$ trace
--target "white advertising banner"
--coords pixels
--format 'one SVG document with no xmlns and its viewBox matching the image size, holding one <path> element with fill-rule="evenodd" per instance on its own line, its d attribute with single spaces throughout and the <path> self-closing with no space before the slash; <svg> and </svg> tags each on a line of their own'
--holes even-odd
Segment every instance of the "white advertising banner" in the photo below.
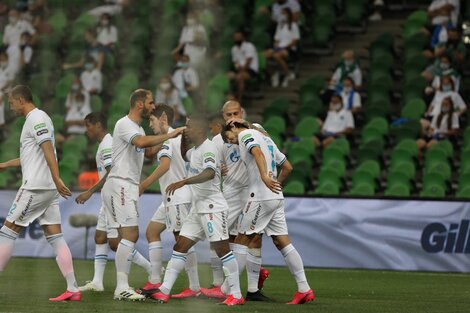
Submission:
<svg viewBox="0 0 470 313">
<path fill-rule="evenodd" d="M 285 206 L 290 238 L 302 257 L 306 267 L 349 268 L 434 271 L 470 272 L 470 202 L 464 202 L 384 200 L 368 199 L 286 198 Z M 94 228 L 89 229 L 86 254 L 85 249 L 86 228 L 73 228 L 69 223 L 70 216 L 78 213 L 97 214 L 101 204 L 100 194 L 96 194 L 84 205 L 77 205 L 74 201 L 75 194 L 71 199 L 61 199 L 61 210 L 64 235 L 75 258 L 94 257 Z M 44 238 L 38 224 L 34 223 L 18 238 L 14 252 L 14 256 L 53 257 L 53 252 Z M 145 237 L 145 228 L 161 200 L 161 195 L 142 195 L 140 202 L 140 238 L 136 247 L 142 254 L 147 255 L 147 245 Z M 263 241 L 263 265 L 285 265 L 284 260 L 269 238 L 265 237 Z M 14 191 L 0 191 L 0 225 L 4 221 L 15 195 Z M 164 257 L 168 261 L 174 241 L 172 234 L 166 232 L 162 238 L 164 245 Z M 204 242 L 196 246 L 200 262 L 209 262 L 208 244 Z"/>
</svg>

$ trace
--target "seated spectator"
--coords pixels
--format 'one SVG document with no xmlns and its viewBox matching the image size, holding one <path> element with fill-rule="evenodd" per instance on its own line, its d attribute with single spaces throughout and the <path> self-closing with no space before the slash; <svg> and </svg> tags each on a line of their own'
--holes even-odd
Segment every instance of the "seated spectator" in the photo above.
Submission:
<svg viewBox="0 0 470 313">
<path fill-rule="evenodd" d="M 459 0 L 433 0 L 428 8 L 428 16 L 430 20 L 433 27 L 439 25 L 447 24 L 449 23 L 454 27 L 458 26 L 457 25 L 460 12 L 460 5 Z"/>
<path fill-rule="evenodd" d="M 293 21 L 292 12 L 287 8 L 282 9 L 282 21 L 277 26 L 274 38 L 274 48 L 265 50 L 264 54 L 267 60 L 274 59 L 283 72 L 284 76 L 282 84 L 283 87 L 287 87 L 289 82 L 290 81 L 295 79 L 295 74 L 290 70 L 286 60 L 290 57 L 294 56 L 297 52 L 300 36 L 300 32 L 297 23 Z M 271 82 L 273 87 L 277 87 L 279 84 L 280 73 L 277 71 L 271 75 Z M 268 73 L 272 70 L 268 68 Z"/>
<path fill-rule="evenodd" d="M 85 34 L 85 39 L 87 43 L 87 47 L 84 54 L 78 62 L 74 63 L 66 63 L 62 66 L 64 70 L 71 69 L 82 68 L 88 59 L 93 59 L 98 69 L 101 70 L 103 66 L 105 59 L 105 48 L 98 42 L 96 30 L 90 28 Z"/>
<path fill-rule="evenodd" d="M 455 111 L 459 115 L 463 114 L 467 109 L 466 105 L 459 93 L 454 90 L 454 83 L 450 76 L 445 76 L 441 78 L 441 83 L 439 88 L 436 92 L 433 99 L 430 104 L 428 109 L 426 113 L 426 117 L 432 118 L 437 115 L 441 112 L 441 104 L 445 98 L 451 98 Z"/>
<path fill-rule="evenodd" d="M 165 77 L 161 78 L 156 90 L 156 96 L 155 103 L 162 103 L 166 104 L 170 106 L 174 109 L 175 115 L 174 120 L 177 125 L 181 125 L 185 124 L 186 111 L 179 96 L 178 91 L 175 87 L 172 82 L 171 77 L 167 76 L 163 76 Z"/>
<path fill-rule="evenodd" d="M 24 67 L 30 65 L 34 52 L 31 42 L 31 36 L 28 32 L 24 32 L 21 36 L 20 48 L 21 52 L 21 60 L 20 58 L 21 66 Z"/>
<path fill-rule="evenodd" d="M 111 20 L 111 16 L 105 12 L 100 18 L 99 24 L 97 27 L 97 39 L 98 43 L 105 47 L 109 50 L 114 50 L 115 46 L 118 41 L 118 31 L 116 26 L 112 25 Z"/>
<path fill-rule="evenodd" d="M 325 148 L 334 141 L 337 137 L 343 137 L 347 136 L 353 132 L 354 126 L 354 119 L 351 111 L 344 109 L 341 96 L 335 94 L 331 97 L 328 114 L 322 126 L 321 135 L 320 133 L 319 138 L 315 137 L 313 139 L 314 144 L 317 146 L 322 146 Z"/>
<path fill-rule="evenodd" d="M 283 12 L 282 14 L 283 9 L 288 8 L 292 13 L 292 21 L 299 23 L 301 14 L 301 9 L 299 1 L 295 0 L 276 0 L 276 2 L 272 5 L 271 10 L 271 18 L 274 23 L 278 24 L 282 22 L 283 16 L 282 18 Z"/>
<path fill-rule="evenodd" d="M 199 23 L 197 15 L 193 12 L 189 12 L 187 15 L 186 24 L 183 28 L 181 32 L 178 46 L 172 51 L 173 56 L 178 60 L 180 59 L 181 55 L 188 55 L 191 61 L 191 65 L 196 69 L 200 68 L 205 59 L 207 47 L 207 35 L 205 29 L 203 25 Z"/>
<path fill-rule="evenodd" d="M 353 80 L 356 90 L 360 90 L 362 85 L 362 72 L 357 61 L 356 60 L 354 51 L 350 50 L 345 50 L 342 56 L 342 60 L 334 71 L 333 75 L 330 80 L 330 90 L 339 90 L 342 86 L 342 82 L 345 77 L 349 77 Z"/>
<path fill-rule="evenodd" d="M 459 127 L 459 119 L 458 115 L 454 110 L 454 105 L 452 99 L 449 97 L 443 99 L 441 108 L 439 114 L 435 115 L 432 120 L 431 125 L 428 132 L 426 137 L 422 139 L 417 139 L 417 144 L 420 149 L 429 148 L 436 144 L 440 140 L 447 139 L 451 139 L 457 134 Z"/>
<path fill-rule="evenodd" d="M 28 22 L 21 19 L 20 13 L 16 10 L 12 9 L 9 13 L 9 22 L 6 26 L 4 30 L 3 39 L 3 43 L 6 45 L 20 45 L 21 36 L 24 32 L 28 32 L 32 37 L 32 42 L 35 42 L 36 31 L 32 25 Z"/>
<path fill-rule="evenodd" d="M 241 32 L 236 32 L 234 35 L 234 39 L 235 45 L 231 48 L 232 70 L 228 74 L 228 76 L 231 81 L 235 81 L 236 85 L 236 97 L 238 101 L 242 101 L 245 88 L 245 82 L 248 80 L 257 76 L 259 67 L 257 49 L 252 43 L 245 40 L 245 35 Z"/>
<path fill-rule="evenodd" d="M 432 81 L 432 89 L 437 90 L 441 84 L 441 78 L 444 76 L 450 76 L 453 81 L 454 91 L 458 92 L 460 88 L 460 74 L 454 69 L 450 58 L 446 55 L 442 55 L 440 58 L 439 66 L 436 71 Z"/>
<path fill-rule="evenodd" d="M 172 80 L 174 85 L 177 89 L 179 93 L 180 98 L 185 98 L 192 95 L 198 91 L 199 85 L 199 77 L 195 69 L 191 67 L 190 59 L 188 55 L 183 55 L 180 60 L 177 64 L 177 70 L 173 73 Z"/>
<path fill-rule="evenodd" d="M 0 54 L 0 93 L 6 94 L 5 92 L 8 87 L 9 87 L 11 83 L 15 78 L 16 73 L 12 70 L 12 68 L 9 64 L 9 57 L 6 51 L 1 51 Z"/>
<path fill-rule="evenodd" d="M 84 90 L 91 94 L 99 94 L 102 89 L 102 72 L 98 69 L 96 64 L 93 59 L 88 59 L 84 66 L 84 70 L 80 76 L 80 80 Z"/>
<path fill-rule="evenodd" d="M 345 109 L 350 111 L 354 114 L 358 113 L 360 111 L 361 107 L 361 98 L 360 94 L 356 91 L 355 90 L 354 85 L 354 81 L 349 77 L 345 77 L 343 80 L 342 89 L 340 93 Z"/>
</svg>

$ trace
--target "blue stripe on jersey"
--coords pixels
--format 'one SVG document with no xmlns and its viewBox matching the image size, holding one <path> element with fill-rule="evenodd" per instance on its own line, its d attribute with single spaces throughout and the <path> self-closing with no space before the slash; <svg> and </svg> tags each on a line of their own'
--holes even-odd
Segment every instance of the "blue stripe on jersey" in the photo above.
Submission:
<svg viewBox="0 0 470 313">
<path fill-rule="evenodd" d="M 186 256 L 183 256 L 172 254 L 172 258 L 180 259 L 181 260 L 186 261 Z"/>
<path fill-rule="evenodd" d="M 167 157 L 171 159 L 173 158 L 168 154 L 164 153 L 163 153 L 161 154 L 160 154 L 159 158 L 163 157 Z"/>
<path fill-rule="evenodd" d="M 276 165 L 281 166 L 285 163 L 285 162 L 287 159 L 288 158 L 284 158 L 284 159 Z"/>
</svg>

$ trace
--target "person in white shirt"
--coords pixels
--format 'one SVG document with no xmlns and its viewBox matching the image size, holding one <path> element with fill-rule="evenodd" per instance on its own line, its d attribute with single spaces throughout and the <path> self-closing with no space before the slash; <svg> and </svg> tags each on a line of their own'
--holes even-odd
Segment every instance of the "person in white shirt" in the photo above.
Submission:
<svg viewBox="0 0 470 313">
<path fill-rule="evenodd" d="M 362 72 L 356 60 L 354 50 L 347 50 L 343 52 L 342 59 L 340 63 L 337 67 L 330 80 L 330 90 L 337 90 L 341 89 L 342 80 L 346 77 L 351 77 L 354 83 L 356 90 L 360 90 L 362 85 Z"/>
<path fill-rule="evenodd" d="M 193 12 L 188 12 L 186 19 L 186 24 L 183 28 L 181 32 L 178 46 L 172 51 L 173 56 L 178 60 L 182 54 L 189 55 L 191 62 L 191 64 L 194 68 L 199 69 L 205 60 L 206 53 L 207 39 L 207 35 L 204 26 L 198 22 L 197 14 Z"/>
<path fill-rule="evenodd" d="M 20 13 L 17 10 L 13 9 L 9 11 L 9 22 L 6 26 L 4 30 L 3 39 L 3 43 L 6 45 L 20 45 L 21 34 L 24 32 L 28 32 L 33 38 L 33 42 L 36 35 L 36 31 L 30 23 L 26 21 L 21 19 Z"/>
<path fill-rule="evenodd" d="M 257 76 L 259 68 L 258 56 L 256 48 L 252 43 L 245 40 L 245 35 L 241 32 L 236 32 L 234 35 L 234 45 L 231 50 L 232 64 L 232 71 L 228 72 L 228 76 L 231 81 L 235 81 L 237 87 L 236 92 L 236 98 L 239 102 L 242 100 L 245 88 L 246 81 Z"/>
<path fill-rule="evenodd" d="M 12 66 L 10 66 L 9 57 L 6 51 L 1 51 L 0 54 L 0 91 L 4 91 L 9 87 L 11 83 L 15 78 L 16 74 L 12 68 Z"/>
<path fill-rule="evenodd" d="M 274 244 L 284 257 L 285 261 L 297 284 L 297 290 L 290 304 L 302 304 L 314 300 L 314 293 L 308 283 L 301 257 L 289 239 L 284 209 L 284 197 L 282 193 L 282 185 L 293 169 L 291 165 L 272 140 L 257 130 L 249 129 L 248 125 L 240 121 L 232 120 L 227 125 L 223 133 L 224 141 L 231 144 L 239 144 L 240 156 L 246 165 L 248 180 L 248 188 L 249 196 L 241 217 L 239 223 L 237 243 L 248 247 L 253 237 L 259 237 L 264 233 L 272 239 Z M 243 269 L 247 256 L 243 259 L 238 259 L 240 268 Z M 260 264 L 255 268 L 246 269 L 259 273 Z M 249 292 L 260 292 L 256 285 Z"/>
<path fill-rule="evenodd" d="M 337 138 L 346 136 L 352 133 L 354 126 L 354 119 L 351 111 L 344 109 L 342 101 L 342 97 L 336 94 L 331 97 L 329 106 L 329 110 L 326 118 L 323 124 L 321 133 L 320 138 L 314 137 L 313 140 L 316 146 L 320 146 L 321 145 L 325 148 L 330 144 Z"/>
<path fill-rule="evenodd" d="M 0 92 L 0 141 L 3 140 L 4 136 L 5 122 L 5 101 L 3 92 Z"/>
<path fill-rule="evenodd" d="M 31 36 L 28 32 L 24 32 L 21 36 L 20 47 L 19 45 L 21 52 L 21 57 L 20 62 L 22 67 L 27 66 L 30 64 L 33 56 L 34 51 L 31 42 L 32 37 Z"/>
<path fill-rule="evenodd" d="M 156 103 L 164 103 L 170 105 L 174 109 L 175 113 L 175 122 L 178 124 L 184 123 L 184 120 L 186 116 L 186 111 L 183 105 L 177 89 L 174 85 L 172 80 L 170 76 L 165 76 L 160 79 L 155 92 L 156 94 Z"/>
<path fill-rule="evenodd" d="M 284 74 L 284 79 L 281 86 L 288 87 L 288 82 L 295 79 L 295 73 L 291 72 L 286 61 L 289 57 L 296 53 L 300 39 L 300 33 L 298 25 L 293 19 L 292 12 L 287 8 L 282 9 L 282 17 L 281 21 L 277 26 L 274 38 L 274 48 L 265 50 L 264 54 L 267 60 L 274 59 Z M 277 70 L 271 77 L 271 82 L 273 87 L 277 87 L 279 84 L 279 76 L 280 74 Z M 269 68 L 267 72 L 272 72 Z"/>
<path fill-rule="evenodd" d="M 343 80 L 342 89 L 340 93 L 345 109 L 350 111 L 354 114 L 358 113 L 360 111 L 361 107 L 361 97 L 359 93 L 355 90 L 354 85 L 354 81 L 349 77 L 345 77 Z"/>
<path fill-rule="evenodd" d="M 166 229 L 174 234 L 176 240 L 177 240 L 183 224 L 186 219 L 191 208 L 191 192 L 189 186 L 184 186 L 176 191 L 172 196 L 164 196 L 161 204 L 156 211 L 148 225 L 146 233 L 147 239 L 149 243 L 149 258 L 152 265 L 152 273 L 149 280 L 141 290 L 143 294 L 150 295 L 158 291 L 161 281 L 162 255 L 162 245 L 160 234 Z M 153 183 L 158 180 L 159 181 L 161 190 L 165 190 L 171 183 L 184 179 L 187 175 L 186 165 L 188 164 L 183 160 L 181 153 L 181 136 L 164 142 L 157 155 L 158 166 L 149 177 L 146 178 L 140 185 L 140 195 Z M 187 298 L 196 297 L 201 294 L 197 265 L 197 257 L 193 247 L 188 251 L 186 267 L 189 283 L 189 288 L 184 289 L 181 293 L 171 296 L 174 298 Z M 157 104 L 150 118 L 149 124 L 155 134 L 165 134 L 169 131 L 174 130 L 169 126 L 173 121 L 174 113 L 172 108 L 165 104 Z"/>
<path fill-rule="evenodd" d="M 100 18 L 99 23 L 97 27 L 97 41 L 102 45 L 113 51 L 118 41 L 118 32 L 117 27 L 111 24 L 111 16 L 105 12 Z"/>
<path fill-rule="evenodd" d="M 68 137 L 72 135 L 84 135 L 86 130 L 84 118 L 91 112 L 90 97 L 89 93 L 85 90 L 83 90 L 79 84 L 77 88 L 77 82 L 72 85 L 72 89 L 67 96 L 65 105 L 67 110 L 65 118 L 64 130 L 67 136 Z"/>
<path fill-rule="evenodd" d="M 90 140 L 100 142 L 96 154 L 96 164 L 100 181 L 86 191 L 80 194 L 75 200 L 78 204 L 84 204 L 93 194 L 101 189 L 108 175 L 112 165 L 112 137 L 107 130 L 107 120 L 103 113 L 99 112 L 94 112 L 89 114 L 85 117 L 86 133 Z M 103 278 L 108 256 L 109 249 L 116 251 L 120 239 L 117 230 L 109 227 L 106 215 L 102 206 L 99 212 L 95 235 L 95 242 L 96 246 L 94 264 L 94 276 L 92 280 L 88 282 L 83 286 L 79 287 L 79 291 L 104 291 L 103 282 Z M 150 274 L 150 263 L 135 249 L 129 256 L 132 262 L 140 266 Z"/>
<path fill-rule="evenodd" d="M 92 59 L 88 59 L 84 65 L 84 70 L 80 76 L 80 80 L 83 87 L 88 93 L 93 94 L 97 94 L 101 93 L 102 89 L 102 74 L 100 70 Z"/>
<path fill-rule="evenodd" d="M 97 19 L 104 14 L 114 15 L 121 14 L 123 10 L 124 9 L 129 6 L 130 2 L 130 0 L 105 0 L 103 5 L 97 7 L 87 12 L 91 15 L 93 16 Z"/>
<path fill-rule="evenodd" d="M 174 182 L 165 189 L 166 196 L 173 196 L 177 190 L 189 185 L 192 197 L 193 208 L 183 224 L 180 234 L 174 247 L 171 259 L 167 266 L 163 283 L 157 292 L 150 296 L 161 303 L 168 303 L 171 290 L 180 272 L 184 269 L 189 249 L 200 240 L 207 239 L 223 263 L 230 289 L 229 295 L 223 304 L 230 306 L 244 304 L 244 299 L 241 294 L 239 282 L 239 274 L 237 262 L 233 253 L 230 249 L 227 221 L 228 213 L 228 205 L 220 189 L 221 181 L 219 162 L 215 145 L 207 138 L 208 122 L 206 118 L 201 116 L 191 116 L 187 124 L 187 128 L 181 144 L 181 153 L 184 159 L 189 161 L 189 169 L 188 178 Z M 188 140 L 195 146 L 190 149 Z"/>
<path fill-rule="evenodd" d="M 189 55 L 183 55 L 177 63 L 177 70 L 173 74 L 172 79 L 173 85 L 177 88 L 180 98 L 183 99 L 194 94 L 198 91 L 199 85 L 199 77 L 197 71 L 191 66 L 190 59 Z"/>
<path fill-rule="evenodd" d="M 40 110 L 33 104 L 31 91 L 27 86 L 17 85 L 10 91 L 8 99 L 11 110 L 18 116 L 22 116 L 26 118 L 22 131 L 20 141 L 20 157 L 0 164 L 0 171 L 13 167 L 21 167 L 23 179 L 22 184 L 7 216 L 4 224 L 0 229 L 0 274 L 3 272 L 12 254 L 16 240 L 23 229 L 37 219 L 42 228 L 46 238 L 56 254 L 56 260 L 62 274 L 67 282 L 67 290 L 58 297 L 48 299 L 52 301 L 81 301 L 81 294 L 78 289 L 74 273 L 72 257 L 68 246 L 62 235 L 61 226 L 61 216 L 59 208 L 59 200 L 60 196 L 67 198 L 71 196 L 71 192 L 60 178 L 54 143 L 54 127 L 50 118 L 44 111 Z"/>
<path fill-rule="evenodd" d="M 436 69 L 431 85 L 434 90 L 438 89 L 441 84 L 441 78 L 444 76 L 450 76 L 453 81 L 453 90 L 458 92 L 460 88 L 460 82 L 461 76 L 459 72 L 453 67 L 452 61 L 449 56 L 443 54 L 439 59 L 439 65 Z"/>
<path fill-rule="evenodd" d="M 428 16 L 431 20 L 431 25 L 441 25 L 450 23 L 453 27 L 457 27 L 458 20 L 460 13 L 460 0 L 433 0 L 428 8 Z"/>
<path fill-rule="evenodd" d="M 300 4 L 298 0 L 276 0 L 276 2 L 272 5 L 271 10 L 271 18 L 273 22 L 278 23 L 282 22 L 282 13 L 283 9 L 288 8 L 292 13 L 293 21 L 298 22 L 299 22 L 301 13 L 301 9 Z"/>
<path fill-rule="evenodd" d="M 128 277 L 130 266 L 129 255 L 133 252 L 139 234 L 138 225 L 138 205 L 140 177 L 144 159 L 144 149 L 158 145 L 171 138 L 178 136 L 184 128 L 178 129 L 166 135 L 146 136 L 141 124 L 144 120 L 150 117 L 151 111 L 155 109 L 152 93 L 144 89 L 136 89 L 130 97 L 130 109 L 128 115 L 120 119 L 115 125 L 113 136 L 112 154 L 113 164 L 102 190 L 102 200 L 109 227 L 117 229 L 121 237 L 116 253 L 117 286 L 114 292 L 114 299 L 136 301 L 142 300 L 146 297 L 137 293 L 128 285 Z"/>
<path fill-rule="evenodd" d="M 438 90 L 435 93 L 433 100 L 432 100 L 426 113 L 426 117 L 430 117 L 431 118 L 437 115 L 441 112 L 441 105 L 444 98 L 450 97 L 452 100 L 454 108 L 456 113 L 460 116 L 467 111 L 467 107 L 463 99 L 459 93 L 455 91 L 454 82 L 450 76 L 443 76 Z"/>
</svg>

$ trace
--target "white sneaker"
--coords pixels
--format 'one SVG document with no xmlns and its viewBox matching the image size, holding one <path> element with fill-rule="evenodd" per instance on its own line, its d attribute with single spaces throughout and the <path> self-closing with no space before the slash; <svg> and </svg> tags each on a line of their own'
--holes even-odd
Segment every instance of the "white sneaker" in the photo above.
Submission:
<svg viewBox="0 0 470 313">
<path fill-rule="evenodd" d="M 290 72 L 284 79 L 282 83 L 282 87 L 284 87 L 284 88 L 288 86 L 289 81 L 294 80 L 295 78 L 295 74 L 292 72 Z"/>
<path fill-rule="evenodd" d="M 279 72 L 275 72 L 271 77 L 271 81 L 272 87 L 277 87 L 279 86 L 279 82 L 280 76 Z"/>
<path fill-rule="evenodd" d="M 129 289 L 118 292 L 115 291 L 114 296 L 114 300 L 134 301 L 144 301 L 146 296 L 136 293 L 134 289 L 130 288 Z"/>
<path fill-rule="evenodd" d="M 98 285 L 96 284 L 92 281 L 87 281 L 85 285 L 77 288 L 81 291 L 91 291 L 100 292 L 104 291 L 104 287 L 102 285 Z"/>
</svg>

